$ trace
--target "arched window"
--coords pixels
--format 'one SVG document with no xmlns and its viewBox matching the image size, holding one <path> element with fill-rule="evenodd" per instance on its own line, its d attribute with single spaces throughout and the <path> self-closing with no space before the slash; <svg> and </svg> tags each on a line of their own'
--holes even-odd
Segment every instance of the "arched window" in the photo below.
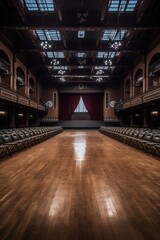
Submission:
<svg viewBox="0 0 160 240">
<path fill-rule="evenodd" d="M 157 87 L 160 83 L 160 53 L 158 53 L 154 55 L 151 59 L 149 63 L 148 70 L 148 87 L 149 89 L 155 87 Z"/>
<path fill-rule="evenodd" d="M 130 86 L 131 88 L 130 83 L 130 79 L 127 79 L 125 83 L 125 98 L 126 100 L 130 98 Z"/>
<path fill-rule="evenodd" d="M 35 82 L 33 78 L 29 78 L 29 95 L 30 99 L 35 100 Z"/>
<path fill-rule="evenodd" d="M 22 68 L 20 67 L 19 66 L 16 70 L 16 86 L 18 94 L 20 94 L 24 95 L 25 93 L 25 74 Z"/>
<path fill-rule="evenodd" d="M 142 69 L 138 69 L 135 74 L 134 79 L 134 95 L 137 95 L 142 93 L 143 91 L 143 73 Z"/>
<path fill-rule="evenodd" d="M 1 86 L 8 89 L 10 88 L 10 79 L 11 81 L 10 74 L 10 61 L 8 57 L 4 51 L 0 50 L 0 70 L 1 82 Z"/>
</svg>

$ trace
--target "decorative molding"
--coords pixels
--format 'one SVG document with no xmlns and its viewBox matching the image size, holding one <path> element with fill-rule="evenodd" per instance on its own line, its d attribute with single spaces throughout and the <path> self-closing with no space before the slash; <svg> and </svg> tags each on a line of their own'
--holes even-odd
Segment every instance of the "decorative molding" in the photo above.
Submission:
<svg viewBox="0 0 160 240">
<path fill-rule="evenodd" d="M 28 99 L 24 97 L 18 96 L 18 103 L 28 106 L 29 106 L 29 99 Z"/>
<path fill-rule="evenodd" d="M 45 107 L 42 105 L 38 104 L 38 109 L 44 111 L 45 111 Z"/>
<path fill-rule="evenodd" d="M 29 103 L 30 107 L 32 107 L 37 109 L 37 103 L 33 101 L 30 101 L 30 105 Z"/>
<path fill-rule="evenodd" d="M 160 99 L 160 88 L 156 89 L 155 89 L 150 92 L 144 94 L 143 98 L 143 102 L 147 102 L 155 100 Z"/>
<path fill-rule="evenodd" d="M 110 100 L 110 93 L 109 92 L 105 92 L 105 109 L 109 109 L 110 105 L 109 106 Z"/>
<path fill-rule="evenodd" d="M 57 92 L 53 92 L 53 108 L 56 109 L 57 107 Z"/>
<path fill-rule="evenodd" d="M 1 88 L 0 93 L 0 98 L 7 100 L 9 100 L 13 102 L 16 102 L 17 100 L 17 95 L 9 91 L 5 90 L 2 90 Z"/>
<path fill-rule="evenodd" d="M 129 108 L 131 106 L 130 101 L 127 102 L 123 104 L 123 109 Z"/>
<path fill-rule="evenodd" d="M 135 98 L 130 101 L 130 105 L 133 106 L 140 104 L 142 104 L 142 97 L 140 97 L 136 98 L 138 97 Z"/>
<path fill-rule="evenodd" d="M 143 103 L 149 102 L 151 101 L 160 99 L 160 88 L 156 88 L 156 89 L 149 91 L 145 93 L 144 94 L 137 97 L 131 99 L 127 101 L 123 104 L 123 109 L 124 109 L 134 106 L 139 105 Z"/>
</svg>

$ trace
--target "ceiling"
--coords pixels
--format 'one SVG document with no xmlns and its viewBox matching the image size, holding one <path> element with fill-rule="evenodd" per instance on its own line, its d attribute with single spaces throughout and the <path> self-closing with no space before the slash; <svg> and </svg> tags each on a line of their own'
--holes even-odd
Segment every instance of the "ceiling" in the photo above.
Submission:
<svg viewBox="0 0 160 240">
<path fill-rule="evenodd" d="M 0 1 L 0 39 L 4 41 L 19 58 L 40 78 L 43 83 L 50 84 L 60 84 L 78 82 L 85 82 L 101 84 L 114 83 L 119 83 L 133 65 L 133 62 L 142 60 L 139 56 L 145 56 L 148 50 L 148 46 L 156 44 L 155 39 L 158 39 L 160 27 L 159 22 L 160 2 L 156 0 L 15 0 Z"/>
</svg>

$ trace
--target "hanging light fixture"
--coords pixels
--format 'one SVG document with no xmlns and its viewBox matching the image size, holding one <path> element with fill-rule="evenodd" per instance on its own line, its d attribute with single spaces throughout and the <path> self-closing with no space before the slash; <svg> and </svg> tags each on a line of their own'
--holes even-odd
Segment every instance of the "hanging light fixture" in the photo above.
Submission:
<svg viewBox="0 0 160 240">
<path fill-rule="evenodd" d="M 110 59 L 106 59 L 104 63 L 105 63 L 106 66 L 112 66 L 112 60 Z"/>
<path fill-rule="evenodd" d="M 60 63 L 57 59 L 53 59 L 50 63 L 50 64 L 56 66 L 54 65 L 59 65 Z"/>
<path fill-rule="evenodd" d="M 65 82 L 67 80 L 63 77 L 61 77 L 60 80 L 61 82 Z"/>
<path fill-rule="evenodd" d="M 111 44 L 111 48 L 115 49 L 113 50 L 118 50 L 121 45 L 121 42 L 120 41 L 116 41 Z"/>
<path fill-rule="evenodd" d="M 48 50 L 52 48 L 52 43 L 51 43 L 47 41 L 41 41 L 40 45 L 43 50 Z"/>
<path fill-rule="evenodd" d="M 100 82 L 104 79 L 102 77 L 98 77 L 96 80 L 96 82 Z"/>
</svg>

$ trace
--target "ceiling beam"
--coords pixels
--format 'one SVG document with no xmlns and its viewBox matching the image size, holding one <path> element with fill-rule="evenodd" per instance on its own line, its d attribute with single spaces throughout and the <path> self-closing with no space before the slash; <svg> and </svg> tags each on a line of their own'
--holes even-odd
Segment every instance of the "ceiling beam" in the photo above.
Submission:
<svg viewBox="0 0 160 240">
<path fill-rule="evenodd" d="M 109 2 L 109 0 L 100 0 L 101 6 L 101 13 L 100 17 L 101 21 L 103 21 L 105 17 L 107 11 L 107 7 Z"/>
<path fill-rule="evenodd" d="M 145 14 L 145 17 L 142 19 L 144 23 L 140 22 L 137 23 L 136 16 L 133 14 L 127 15 L 129 14 L 122 14 L 118 16 L 116 13 L 107 13 L 107 15 L 103 22 L 97 24 L 91 21 L 89 22 L 84 23 L 82 26 L 75 22 L 74 26 L 69 24 L 66 18 L 63 22 L 64 23 L 57 21 L 55 14 L 39 15 L 41 14 L 29 14 L 25 23 L 16 18 L 15 14 L 10 13 L 7 18 L 5 14 L 1 14 L 0 19 L 0 28 L 11 29 L 29 30 L 40 29 L 53 29 L 61 31 L 74 31 L 83 30 L 94 31 L 108 29 L 124 29 L 128 30 L 132 29 L 137 30 L 151 30 L 158 29 L 160 28 L 159 23 L 159 14 Z"/>
<path fill-rule="evenodd" d="M 61 78 L 61 77 L 68 78 L 96 78 L 100 77 L 105 78 L 114 78 L 119 76 L 115 75 L 57 75 L 51 74 L 47 76 L 50 76 L 48 77 Z"/>
<path fill-rule="evenodd" d="M 34 42 L 28 41 L 17 41 L 15 45 L 15 49 L 17 49 L 17 53 L 20 52 L 32 51 L 33 52 L 61 52 L 75 54 L 79 52 L 83 52 L 88 53 L 93 55 L 99 51 L 104 52 L 129 52 L 127 53 L 134 52 L 139 52 L 141 51 L 141 47 L 135 46 L 129 46 L 125 47 L 124 45 L 122 48 L 122 46 L 117 50 L 111 48 L 108 42 L 109 41 L 105 41 L 101 42 L 100 47 L 98 46 L 94 46 L 96 45 L 92 43 L 90 44 L 85 44 L 85 40 L 84 42 L 81 46 L 81 48 L 80 50 L 76 43 L 69 44 L 71 43 L 68 43 L 65 47 L 62 42 L 59 41 L 59 42 L 54 41 L 53 44 L 52 48 L 47 50 L 48 49 L 42 49 L 40 45 L 40 41 L 36 43 L 34 38 Z"/>
<path fill-rule="evenodd" d="M 63 48 L 59 49 L 53 49 L 55 48 L 47 50 L 39 49 L 33 46 L 33 48 L 31 48 L 19 49 L 18 52 L 20 51 L 22 52 L 26 52 L 30 51 L 35 52 L 63 52 L 65 54 L 75 54 L 79 52 L 81 52 L 83 51 L 78 49 L 72 50 L 67 49 L 69 50 L 67 50 Z M 87 53 L 93 55 L 93 54 L 98 52 L 100 51 L 104 52 L 102 51 L 109 52 L 115 52 L 115 53 L 119 52 L 130 53 L 135 53 L 133 52 L 137 53 L 140 52 L 140 49 L 128 48 L 122 48 L 118 50 L 116 50 L 109 48 L 103 48 L 102 50 L 102 48 L 99 50 L 94 50 L 96 49 L 90 50 L 86 49 L 85 51 L 84 49 L 85 53 Z M 91 55 L 90 57 L 92 57 Z M 76 56 L 75 57 L 76 59 Z"/>
<path fill-rule="evenodd" d="M 62 1 L 60 0 L 55 0 L 57 12 L 58 12 L 58 16 L 60 21 L 64 20 L 62 18 Z"/>
</svg>

